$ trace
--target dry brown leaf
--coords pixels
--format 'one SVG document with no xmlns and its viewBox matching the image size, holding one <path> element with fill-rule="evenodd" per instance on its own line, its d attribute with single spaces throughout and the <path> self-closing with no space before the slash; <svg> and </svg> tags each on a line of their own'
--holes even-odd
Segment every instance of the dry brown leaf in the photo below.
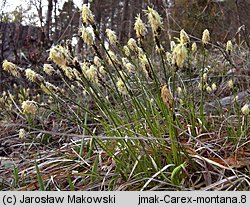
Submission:
<svg viewBox="0 0 250 207">
<path fill-rule="evenodd" d="M 171 94 L 169 89 L 168 89 L 167 85 L 164 85 L 161 89 L 161 98 L 162 98 L 165 105 L 170 109 L 172 109 L 173 105 L 173 98 Z"/>
<path fill-rule="evenodd" d="M 230 156 L 232 157 L 229 157 L 224 160 L 223 160 L 219 158 L 210 158 L 211 161 L 212 159 L 212 161 L 224 166 L 228 166 L 227 165 L 231 167 L 232 168 L 239 168 L 244 167 L 250 165 L 250 158 L 237 158 L 234 156 Z"/>
<path fill-rule="evenodd" d="M 241 158 L 233 157 L 229 157 L 225 160 L 231 167 L 238 168 L 244 167 L 246 166 L 250 166 L 250 158 Z"/>
</svg>

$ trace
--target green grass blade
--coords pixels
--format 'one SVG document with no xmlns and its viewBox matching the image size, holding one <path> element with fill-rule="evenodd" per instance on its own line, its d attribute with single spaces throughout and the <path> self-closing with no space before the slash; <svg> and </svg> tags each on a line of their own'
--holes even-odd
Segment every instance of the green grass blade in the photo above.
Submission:
<svg viewBox="0 0 250 207">
<path fill-rule="evenodd" d="M 41 191 L 45 191 L 45 189 L 42 177 L 38 166 L 36 160 L 35 162 L 35 166 L 37 174 L 37 177 L 40 188 Z"/>
</svg>

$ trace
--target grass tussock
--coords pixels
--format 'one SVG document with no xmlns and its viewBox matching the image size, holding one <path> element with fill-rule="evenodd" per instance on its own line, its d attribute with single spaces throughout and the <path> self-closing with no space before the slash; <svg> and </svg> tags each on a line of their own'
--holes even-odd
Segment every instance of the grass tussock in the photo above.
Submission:
<svg viewBox="0 0 250 207">
<path fill-rule="evenodd" d="M 126 45 L 119 44 L 115 31 L 107 29 L 105 34 L 99 34 L 91 10 L 84 4 L 82 11 L 83 25 L 79 30 L 82 38 L 91 53 L 83 60 L 79 60 L 69 44 L 55 46 L 50 49 L 48 62 L 38 71 L 30 68 L 22 68 L 6 60 L 2 63 L 3 69 L 18 80 L 27 79 L 33 87 L 29 88 L 15 84 L 1 94 L 0 101 L 1 113 L 0 132 L 0 144 L 1 162 L 0 181 L 2 190 L 211 190 L 249 190 L 250 128 L 249 102 L 250 98 L 249 57 L 249 50 L 243 41 L 236 44 L 235 39 L 229 41 L 225 44 L 213 44 L 209 31 L 205 29 L 201 37 L 193 37 L 181 30 L 176 38 L 171 41 L 170 48 L 163 44 L 162 35 L 165 31 L 160 15 L 150 7 L 144 12 L 149 22 L 144 24 L 139 14 L 135 20 L 136 39 L 130 39 Z M 149 39 L 153 39 L 154 46 L 148 45 Z M 101 35 L 106 35 L 106 42 L 102 42 Z"/>
</svg>

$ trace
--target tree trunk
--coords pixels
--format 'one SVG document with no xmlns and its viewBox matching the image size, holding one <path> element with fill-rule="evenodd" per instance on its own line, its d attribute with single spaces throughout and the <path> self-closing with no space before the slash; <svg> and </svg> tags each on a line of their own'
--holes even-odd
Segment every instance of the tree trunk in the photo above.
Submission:
<svg viewBox="0 0 250 207">
<path fill-rule="evenodd" d="M 50 31 L 52 19 L 53 2 L 53 1 L 54 0 L 48 0 L 48 8 L 46 20 L 46 38 L 48 42 L 49 45 L 50 43 Z"/>
<path fill-rule="evenodd" d="M 110 22 L 111 26 L 110 24 L 110 29 L 114 30 L 115 26 L 115 25 L 114 21 L 115 23 L 114 19 L 116 7 L 112 8 L 111 11 Z M 115 0 L 112 0 L 112 5 L 115 5 Z"/>
<path fill-rule="evenodd" d="M 119 33 L 119 41 L 120 43 L 124 43 L 127 38 L 127 35 L 126 34 L 128 30 L 129 13 L 129 0 L 125 0 L 124 3 L 122 17 L 121 25 Z"/>
<path fill-rule="evenodd" d="M 102 9 L 101 4 L 103 3 L 99 0 L 96 0 L 94 5 L 94 9 L 95 19 L 97 25 L 97 29 L 100 30 L 101 26 Z"/>
<path fill-rule="evenodd" d="M 58 35 L 58 18 L 56 18 L 57 16 L 57 0 L 54 0 L 54 20 L 55 18 L 54 30 L 55 32 L 53 40 L 56 41 L 57 41 Z"/>
</svg>

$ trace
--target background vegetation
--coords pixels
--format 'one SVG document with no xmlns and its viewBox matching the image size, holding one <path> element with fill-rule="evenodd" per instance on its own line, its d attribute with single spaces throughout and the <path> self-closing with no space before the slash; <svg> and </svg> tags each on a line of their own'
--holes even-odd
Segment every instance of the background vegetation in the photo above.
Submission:
<svg viewBox="0 0 250 207">
<path fill-rule="evenodd" d="M 30 8 L 35 6 L 36 10 L 33 17 L 24 8 L 19 7 L 11 13 L 7 12 L 1 14 L 1 37 L 0 134 L 0 178 L 2 190 L 199 190 L 249 190 L 250 129 L 249 120 L 250 83 L 249 56 L 249 11 L 250 6 L 248 1 L 213 1 L 209 0 L 187 1 L 183 0 L 169 1 L 83 1 L 83 8 L 77 8 L 72 1 L 65 1 L 61 8 L 59 2 L 48 0 L 46 8 L 42 6 L 42 1 L 29 1 Z"/>
</svg>

